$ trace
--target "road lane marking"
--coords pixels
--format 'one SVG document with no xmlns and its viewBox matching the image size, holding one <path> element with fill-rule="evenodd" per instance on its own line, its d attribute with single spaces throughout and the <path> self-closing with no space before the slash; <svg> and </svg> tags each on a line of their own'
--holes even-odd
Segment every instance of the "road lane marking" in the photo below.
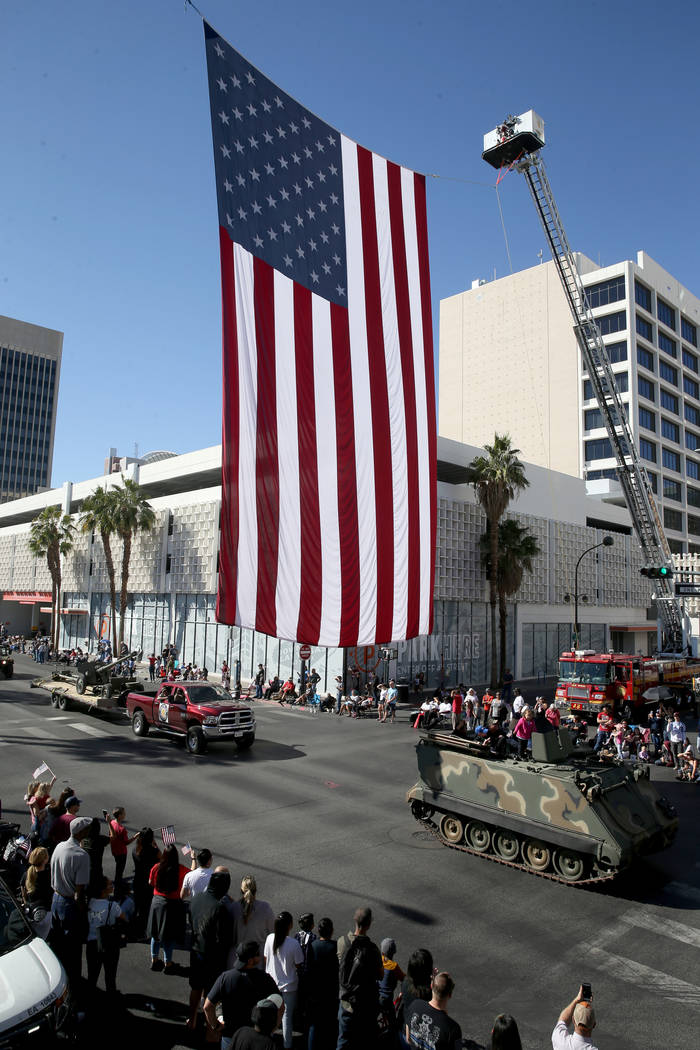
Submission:
<svg viewBox="0 0 700 1050">
<path fill-rule="evenodd" d="M 661 917 L 653 912 L 651 908 L 643 908 L 641 909 L 627 912 L 622 917 L 622 921 L 629 925 L 663 936 L 669 937 L 695 948 L 700 948 L 700 930 L 688 926 L 684 923 Z"/>
<path fill-rule="evenodd" d="M 647 993 L 653 989 L 667 999 L 677 1002 L 694 1009 L 700 1009 L 700 987 L 690 984 L 666 973 L 655 970 L 633 960 L 592 945 L 587 948 L 586 955 L 596 961 L 607 975 L 631 984 L 643 987 Z M 584 957 L 578 949 L 576 954 L 579 959 Z"/>
<path fill-rule="evenodd" d="M 108 735 L 104 730 L 91 725 L 88 725 L 80 723 L 71 723 L 68 727 L 92 736 L 101 737 Z"/>
<path fill-rule="evenodd" d="M 67 721 L 73 716 L 67 715 L 59 716 L 51 715 L 47 716 L 49 721 Z"/>
<path fill-rule="evenodd" d="M 55 735 L 43 727 L 39 726 L 21 726 L 16 728 L 16 732 L 39 738 L 53 738 Z"/>
</svg>

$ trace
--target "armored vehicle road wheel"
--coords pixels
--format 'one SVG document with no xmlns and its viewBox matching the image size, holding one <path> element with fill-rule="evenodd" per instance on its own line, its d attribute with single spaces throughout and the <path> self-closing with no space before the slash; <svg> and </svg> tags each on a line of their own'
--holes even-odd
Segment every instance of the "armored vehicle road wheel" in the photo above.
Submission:
<svg viewBox="0 0 700 1050">
<path fill-rule="evenodd" d="M 565 849 L 558 849 L 555 854 L 554 862 L 557 870 L 563 879 L 569 882 L 575 882 L 584 877 L 586 867 L 584 857 L 573 851 Z"/>
<path fill-rule="evenodd" d="M 440 830 L 444 838 L 451 843 L 462 843 L 464 835 L 464 827 L 462 821 L 457 817 L 448 814 L 443 816 L 440 822 Z"/>
<path fill-rule="evenodd" d="M 206 740 L 204 734 L 199 726 L 190 726 L 187 731 L 186 740 L 186 748 L 190 754 L 198 755 L 204 753 L 206 749 Z"/>
<path fill-rule="evenodd" d="M 499 857 L 508 861 L 515 861 L 518 856 L 520 848 L 520 843 L 516 834 L 503 828 L 496 833 L 494 841 L 494 848 Z"/>
<path fill-rule="evenodd" d="M 76 690 L 79 695 L 85 694 L 87 682 L 85 674 L 79 674 L 76 679 L 75 686 Z"/>
<path fill-rule="evenodd" d="M 549 866 L 551 859 L 551 850 L 543 842 L 529 838 L 524 845 L 523 853 L 525 861 L 528 867 L 537 872 L 544 872 Z"/>
<path fill-rule="evenodd" d="M 484 853 L 489 850 L 491 842 L 491 833 L 487 825 L 478 821 L 469 822 L 466 833 L 468 843 L 471 848 L 477 852 Z"/>
<path fill-rule="evenodd" d="M 141 737 L 146 736 L 149 731 L 149 726 L 143 711 L 137 710 L 134 714 L 132 720 L 132 729 L 135 735 Z"/>
</svg>

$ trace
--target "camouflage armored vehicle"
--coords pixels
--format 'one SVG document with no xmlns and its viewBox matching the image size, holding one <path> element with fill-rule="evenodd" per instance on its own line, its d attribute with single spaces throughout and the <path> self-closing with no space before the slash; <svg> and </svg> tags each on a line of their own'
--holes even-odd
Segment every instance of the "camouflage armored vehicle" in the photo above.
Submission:
<svg viewBox="0 0 700 1050">
<path fill-rule="evenodd" d="M 565 730 L 532 734 L 532 757 L 522 760 L 492 755 L 477 742 L 439 731 L 424 733 L 417 746 L 418 780 L 406 797 L 414 816 L 446 845 L 559 881 L 584 885 L 612 878 L 641 855 L 661 850 L 672 844 L 678 824 L 674 807 L 651 786 L 648 767 L 599 762 L 588 750 L 575 750 L 570 734 Z"/>
</svg>

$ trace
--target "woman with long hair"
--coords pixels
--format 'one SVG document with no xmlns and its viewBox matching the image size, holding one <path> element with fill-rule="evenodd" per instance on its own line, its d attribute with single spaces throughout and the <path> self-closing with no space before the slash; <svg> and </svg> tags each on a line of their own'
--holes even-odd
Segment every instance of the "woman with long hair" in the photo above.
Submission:
<svg viewBox="0 0 700 1050">
<path fill-rule="evenodd" d="M 511 1015 L 501 1014 L 496 1017 L 492 1031 L 491 1039 L 490 1050 L 522 1050 L 522 1045 L 517 1024 Z"/>
<path fill-rule="evenodd" d="M 151 970 L 164 969 L 165 973 L 173 972 L 174 968 L 172 957 L 175 944 L 182 943 L 184 935 L 184 904 L 180 898 L 180 891 L 188 869 L 179 863 L 179 858 L 176 846 L 172 844 L 165 847 L 160 861 L 152 866 L 148 880 L 153 889 L 153 899 L 151 905 L 147 932 L 151 939 Z M 160 960 L 161 945 L 162 946 L 165 966 Z"/>
<path fill-rule="evenodd" d="M 429 1002 L 432 996 L 431 982 L 435 972 L 432 954 L 428 949 L 416 949 L 408 959 L 406 974 L 401 987 L 401 1000 L 397 1016 L 401 1033 L 404 1029 L 404 1012 L 411 1003 L 417 999 Z"/>
<path fill-rule="evenodd" d="M 53 895 L 49 865 L 49 854 L 47 849 L 43 847 L 36 847 L 29 855 L 29 865 L 24 875 L 21 891 L 23 899 L 26 903 L 38 904 L 50 911 Z"/>
<path fill-rule="evenodd" d="M 268 902 L 257 899 L 257 884 L 254 874 L 244 874 L 241 880 L 240 889 L 241 896 L 232 910 L 235 926 L 233 945 L 247 941 L 256 941 L 262 948 L 274 927 L 274 912 Z M 260 968 L 264 967 L 261 960 Z"/>
<path fill-rule="evenodd" d="M 296 1005 L 299 980 L 299 973 L 304 962 L 304 952 L 298 941 L 290 936 L 293 925 L 292 915 L 284 910 L 274 919 L 274 929 L 265 940 L 264 955 L 266 971 L 276 983 L 284 1001 L 285 1009 L 282 1021 L 283 1040 L 285 1050 L 291 1050 L 293 1043 L 293 1018 Z"/>
<path fill-rule="evenodd" d="M 161 852 L 155 841 L 153 830 L 149 827 L 144 827 L 136 840 L 132 853 L 134 872 L 132 888 L 136 913 L 136 928 L 140 933 L 145 929 L 153 896 L 153 888 L 149 882 L 150 873 L 154 865 L 161 860 Z"/>
</svg>

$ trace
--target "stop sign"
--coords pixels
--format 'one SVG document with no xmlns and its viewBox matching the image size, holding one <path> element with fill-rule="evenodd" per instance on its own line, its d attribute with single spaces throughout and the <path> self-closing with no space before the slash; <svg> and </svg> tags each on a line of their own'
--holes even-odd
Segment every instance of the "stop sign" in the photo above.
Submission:
<svg viewBox="0 0 700 1050">
<path fill-rule="evenodd" d="M 301 660 L 308 660 L 311 655 L 311 646 L 307 644 L 300 645 L 299 653 Z"/>
</svg>

